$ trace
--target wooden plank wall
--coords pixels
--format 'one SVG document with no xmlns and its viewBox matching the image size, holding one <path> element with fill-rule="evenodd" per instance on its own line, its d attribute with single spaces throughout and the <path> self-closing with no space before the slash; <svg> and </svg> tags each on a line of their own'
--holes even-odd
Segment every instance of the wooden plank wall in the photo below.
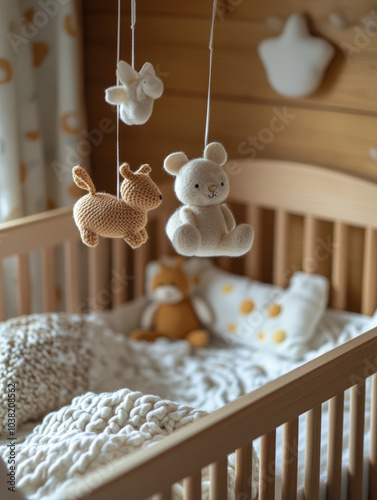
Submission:
<svg viewBox="0 0 377 500">
<path fill-rule="evenodd" d="M 377 167 L 369 158 L 369 149 L 377 145 L 377 3 L 370 0 L 220 0 L 215 30 L 212 107 L 210 140 L 223 141 L 231 157 L 279 158 L 321 165 L 377 181 Z M 164 97 L 156 101 L 153 116 L 144 127 L 121 127 L 121 157 L 134 167 L 148 161 L 153 169 L 153 177 L 158 180 L 166 178 L 162 165 L 164 157 L 171 152 L 182 150 L 192 156 L 200 154 L 203 148 L 208 74 L 208 46 L 212 0 L 192 0 L 188 2 L 173 0 L 140 0 L 138 4 L 138 15 L 136 29 L 136 69 L 140 68 L 145 61 L 153 62 L 165 84 Z M 308 16 L 312 32 L 323 36 L 336 46 L 336 55 L 319 90 L 307 99 L 284 99 L 269 87 L 256 47 L 261 40 L 278 34 L 265 20 L 270 16 L 277 16 L 284 20 L 293 12 L 303 12 Z M 109 118 L 115 127 L 115 110 L 104 102 L 104 90 L 115 83 L 116 49 L 116 0 L 84 0 L 84 25 L 86 93 L 90 129 L 97 129 L 104 118 Z M 92 157 L 95 180 L 99 187 L 114 192 L 115 184 L 115 129 L 110 134 L 107 130 L 100 144 L 94 148 Z M 356 229 L 350 232 L 349 278 L 355 282 L 355 297 L 361 285 L 362 231 Z M 123 0 L 121 58 L 130 61 L 129 1 Z M 346 21 L 347 28 L 335 28 L 329 20 L 329 15 L 339 13 Z M 292 238 L 301 239 L 302 222 L 297 218 L 293 225 Z M 266 132 L 274 116 L 282 126 L 279 132 Z M 359 19 L 369 15 L 375 20 L 365 27 Z M 297 245 L 292 245 L 291 265 L 297 257 Z M 324 239 L 331 229 L 325 224 L 321 229 Z M 350 297 L 348 307 L 353 308 L 355 299 Z"/>
</svg>

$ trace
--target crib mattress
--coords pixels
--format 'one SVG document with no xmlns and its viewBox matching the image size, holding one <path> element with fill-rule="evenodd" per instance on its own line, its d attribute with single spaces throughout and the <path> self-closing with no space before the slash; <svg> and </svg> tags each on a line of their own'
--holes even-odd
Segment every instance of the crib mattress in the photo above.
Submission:
<svg viewBox="0 0 377 500">
<path fill-rule="evenodd" d="M 371 328 L 376 323 L 375 318 L 349 313 L 328 310 L 319 325 L 310 347 L 304 359 L 300 361 L 277 360 L 275 356 L 239 347 L 230 347 L 220 342 L 214 342 L 207 348 L 194 350 L 184 341 L 172 343 L 160 338 L 155 344 L 140 342 L 127 342 L 122 361 L 124 367 L 121 380 L 115 380 L 114 374 L 103 378 L 98 382 L 97 392 L 114 391 L 122 387 L 145 394 L 150 394 L 204 411 L 211 412 L 275 379 L 289 371 Z M 143 298 L 113 311 L 93 316 L 94 319 L 113 331 L 127 333 L 137 326 L 140 313 L 145 303 Z M 328 406 L 326 402 L 322 409 L 321 478 L 321 499 L 326 497 L 327 432 L 328 428 Z M 304 475 L 305 427 L 305 414 L 300 419 L 298 469 L 298 482 L 299 498 L 303 498 Z M 277 432 L 276 473 L 276 499 L 281 497 L 282 427 Z M 344 464 L 348 463 L 349 429 L 349 418 L 350 414 L 349 395 L 345 395 L 343 451 Z M 366 388 L 365 439 L 365 454 L 368 454 L 370 435 L 370 388 L 368 384 Z M 18 437 L 19 444 L 32 431 L 37 423 L 27 423 L 18 430 Z M 345 499 L 347 474 L 345 469 L 343 485 L 343 495 Z M 259 441 L 253 444 L 259 453 Z M 6 443 L 2 440 L 0 446 Z"/>
</svg>

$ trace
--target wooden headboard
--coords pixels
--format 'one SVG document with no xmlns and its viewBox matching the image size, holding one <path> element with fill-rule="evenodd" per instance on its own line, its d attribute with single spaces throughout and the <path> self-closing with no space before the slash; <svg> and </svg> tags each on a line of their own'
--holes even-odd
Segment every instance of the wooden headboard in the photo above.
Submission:
<svg viewBox="0 0 377 500">
<path fill-rule="evenodd" d="M 263 210 L 270 210 L 274 211 L 272 262 L 272 279 L 274 283 L 285 287 L 291 272 L 300 268 L 308 272 L 316 272 L 327 275 L 332 284 L 331 306 L 344 309 L 349 305 L 349 290 L 356 285 L 351 280 L 349 269 L 352 248 L 351 239 L 362 236 L 361 245 L 363 249 L 359 270 L 361 286 L 359 297 L 351 304 L 351 308 L 371 315 L 377 306 L 377 184 L 348 175 L 319 167 L 285 161 L 267 160 L 246 161 L 242 160 L 235 160 L 229 163 L 228 168 L 231 178 L 231 200 L 238 204 L 242 203 L 247 206 L 246 218 L 253 224 L 256 233 L 255 242 L 251 252 L 246 258 L 246 272 L 252 277 L 260 279 L 263 268 L 263 259 L 269 256 L 267 249 L 263 245 L 265 232 L 272 228 L 263 225 Z M 290 225 L 301 226 L 296 231 L 295 238 L 290 238 Z M 297 253 L 297 246 L 301 251 Z"/>
</svg>

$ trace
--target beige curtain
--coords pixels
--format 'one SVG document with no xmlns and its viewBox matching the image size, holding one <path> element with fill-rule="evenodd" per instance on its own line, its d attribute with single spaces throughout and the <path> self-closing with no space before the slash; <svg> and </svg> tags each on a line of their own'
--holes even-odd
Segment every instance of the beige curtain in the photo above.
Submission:
<svg viewBox="0 0 377 500">
<path fill-rule="evenodd" d="M 78 162 L 87 167 L 88 157 L 81 155 L 85 149 L 80 142 L 85 140 L 85 115 L 83 101 L 83 86 L 81 32 L 78 14 L 79 6 L 75 0 L 0 0 L 0 218 L 1 222 L 53 208 L 73 204 L 79 193 L 72 181 L 71 169 Z M 8 315 L 12 316 L 16 313 L 15 294 L 15 266 L 9 261 L 5 263 Z M 32 275 L 34 306 L 38 300 L 40 285 L 36 277 Z"/>
</svg>

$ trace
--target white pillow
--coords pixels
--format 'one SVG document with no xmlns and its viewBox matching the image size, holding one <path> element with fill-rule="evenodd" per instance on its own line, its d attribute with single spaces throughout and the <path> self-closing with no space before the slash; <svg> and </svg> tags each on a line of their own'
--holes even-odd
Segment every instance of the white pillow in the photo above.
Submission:
<svg viewBox="0 0 377 500">
<path fill-rule="evenodd" d="M 288 359 L 301 359 L 307 351 L 307 344 L 311 339 L 317 326 L 325 311 L 328 299 L 328 279 L 318 275 L 311 275 L 300 272 L 295 273 L 287 290 L 271 285 L 249 280 L 248 278 L 226 273 L 214 267 L 204 270 L 201 281 L 198 286 L 198 293 L 204 297 L 214 311 L 216 320 L 213 325 L 213 332 L 229 342 L 264 350 Z"/>
</svg>

